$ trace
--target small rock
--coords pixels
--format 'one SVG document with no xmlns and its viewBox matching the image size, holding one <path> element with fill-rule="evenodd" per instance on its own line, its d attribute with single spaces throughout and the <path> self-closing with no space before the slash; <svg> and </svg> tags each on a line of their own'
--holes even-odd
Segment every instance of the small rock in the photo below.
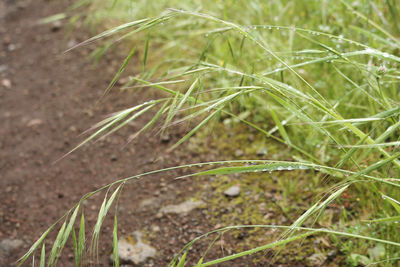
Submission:
<svg viewBox="0 0 400 267">
<path fill-rule="evenodd" d="M 8 254 L 14 250 L 19 248 L 23 245 L 23 241 L 22 240 L 14 239 L 5 239 L 0 242 L 0 255 L 2 255 L 4 256 Z"/>
<path fill-rule="evenodd" d="M 3 79 L 1 82 L 2 86 L 3 86 L 8 89 L 10 89 L 12 84 L 10 80 L 8 79 Z"/>
<path fill-rule="evenodd" d="M 17 48 L 18 47 L 14 44 L 9 44 L 8 47 L 7 47 L 10 52 L 16 50 Z"/>
<path fill-rule="evenodd" d="M 11 43 L 11 39 L 10 36 L 5 36 L 3 39 L 3 43 L 6 47 L 7 46 Z"/>
<path fill-rule="evenodd" d="M 120 78 L 117 82 L 117 85 L 124 85 L 130 81 L 132 79 L 129 77 L 122 77 L 124 78 Z"/>
<path fill-rule="evenodd" d="M 263 202 L 258 204 L 258 208 L 261 213 L 266 213 L 267 209 L 267 204 Z"/>
<path fill-rule="evenodd" d="M 152 197 L 147 199 L 146 199 L 142 201 L 141 202 L 139 205 L 139 211 L 150 211 L 154 209 L 160 205 L 161 200 L 158 198 Z"/>
<path fill-rule="evenodd" d="M 215 225 L 214 228 L 215 229 L 217 229 L 222 228 L 222 224 L 219 223 Z"/>
<path fill-rule="evenodd" d="M 73 125 L 69 127 L 69 130 L 72 132 L 76 132 L 79 130 L 74 126 Z"/>
<path fill-rule="evenodd" d="M 27 7 L 27 3 L 25 2 L 21 2 L 17 4 L 18 9 L 21 9 L 22 10 L 26 8 Z"/>
<path fill-rule="evenodd" d="M 72 39 L 68 41 L 67 46 L 69 48 L 71 48 L 77 45 L 77 41 L 73 39 Z"/>
<path fill-rule="evenodd" d="M 158 218 L 162 217 L 163 214 L 169 214 L 173 213 L 178 214 L 186 214 L 193 210 L 202 206 L 205 204 L 203 201 L 194 201 L 188 200 L 180 204 L 174 205 L 168 205 L 160 209 L 159 213 L 157 215 Z"/>
<path fill-rule="evenodd" d="M 262 148 L 258 150 L 257 149 L 256 154 L 258 156 L 263 156 L 267 154 L 267 149 L 266 148 Z"/>
<path fill-rule="evenodd" d="M 242 155 L 244 154 L 243 151 L 241 149 L 237 149 L 235 152 L 235 156 L 238 157 L 244 156 Z"/>
<path fill-rule="evenodd" d="M 83 112 L 90 117 L 93 117 L 94 116 L 94 112 L 92 110 L 88 109 Z"/>
<path fill-rule="evenodd" d="M 7 70 L 8 69 L 7 65 L 0 65 L 0 73 L 1 73 Z"/>
<path fill-rule="evenodd" d="M 121 263 L 126 264 L 132 264 L 139 265 L 145 263 L 149 259 L 155 257 L 157 252 L 156 249 L 142 241 L 142 233 L 138 231 L 134 231 L 130 237 L 122 239 L 118 241 L 118 253 Z M 111 255 L 110 259 L 112 260 L 113 256 Z"/>
<path fill-rule="evenodd" d="M 249 134 L 248 136 L 248 140 L 249 142 L 253 142 L 255 140 L 255 136 L 253 134 Z"/>
<path fill-rule="evenodd" d="M 165 134 L 161 136 L 161 141 L 164 143 L 166 143 L 170 141 L 170 135 L 166 134 Z"/>
<path fill-rule="evenodd" d="M 29 127 L 35 127 L 40 125 L 44 123 L 43 122 L 41 119 L 33 119 L 31 120 L 27 123 L 28 128 Z"/>
<path fill-rule="evenodd" d="M 267 212 L 263 218 L 265 220 L 267 220 L 274 217 L 276 215 L 272 212 L 268 212 L 268 214 Z"/>
<path fill-rule="evenodd" d="M 224 191 L 224 195 L 230 197 L 235 197 L 239 196 L 240 192 L 240 187 L 237 185 L 233 185 L 235 186 L 231 186 L 231 187 Z"/>
<path fill-rule="evenodd" d="M 337 255 L 337 251 L 336 250 L 332 250 L 328 252 L 327 255 L 327 256 L 329 260 L 333 260 Z"/>
<path fill-rule="evenodd" d="M 322 266 L 324 262 L 325 262 L 327 258 L 324 254 L 320 253 L 317 253 L 313 254 L 305 260 L 312 266 Z"/>
<path fill-rule="evenodd" d="M 162 229 L 157 225 L 153 225 L 151 228 L 152 232 L 155 232 L 156 233 L 160 231 Z"/>
<path fill-rule="evenodd" d="M 117 159 L 118 159 L 116 155 L 111 155 L 110 160 L 113 161 L 117 161 Z"/>
<path fill-rule="evenodd" d="M 54 32 L 55 32 L 61 29 L 62 25 L 61 21 L 54 21 L 51 26 L 51 30 Z"/>
</svg>

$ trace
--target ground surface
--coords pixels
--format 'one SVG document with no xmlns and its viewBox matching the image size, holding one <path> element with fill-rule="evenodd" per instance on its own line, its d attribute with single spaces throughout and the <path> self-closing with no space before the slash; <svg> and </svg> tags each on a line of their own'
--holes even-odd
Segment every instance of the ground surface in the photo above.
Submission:
<svg viewBox="0 0 400 267">
<path fill-rule="evenodd" d="M 82 140 L 78 135 L 108 114 L 144 101 L 146 94 L 139 96 L 115 91 L 108 97 L 101 99 L 101 95 L 121 61 L 121 57 L 111 60 L 106 58 L 95 68 L 87 58 L 90 48 L 84 48 L 65 54 L 61 53 L 72 44 L 87 39 L 90 35 L 75 32 L 70 38 L 66 38 L 67 25 L 62 25 L 60 29 L 51 25 L 37 25 L 38 19 L 64 10 L 70 1 L 1 1 L 0 2 L 0 37 L 1 43 L 0 64 L 1 68 L 0 107 L 1 120 L 0 137 L 0 240 L 15 239 L 22 240 L 24 245 L 0 259 L 0 266 L 11 266 L 41 233 L 77 201 L 82 195 L 116 179 L 179 163 L 182 159 L 172 157 L 152 163 L 168 146 L 152 133 L 142 136 L 139 141 L 122 150 L 130 133 L 134 133 L 147 117 L 105 140 L 85 148 L 54 164 L 52 164 Z M 128 201 L 120 205 L 121 215 L 120 223 L 121 235 L 137 230 L 145 231 L 155 224 L 154 217 L 157 207 L 140 215 L 135 210 L 141 200 L 151 197 L 158 197 L 164 201 L 158 205 L 175 202 L 183 193 L 194 189 L 189 186 L 184 190 L 179 190 L 186 183 L 180 183 L 178 188 L 174 183 L 159 182 L 162 177 L 151 177 L 151 182 L 144 181 L 126 188 L 125 194 Z M 175 236 L 177 242 L 170 238 L 169 242 L 161 242 L 155 245 L 161 254 L 156 264 L 164 263 L 189 238 L 183 239 L 179 234 L 179 227 L 175 230 L 161 227 L 159 232 L 165 235 Z M 94 221 L 98 207 L 89 201 L 86 208 L 89 221 Z M 105 245 L 101 252 L 105 254 L 101 261 L 107 262 L 110 247 Z M 67 258 L 59 262 L 58 266 L 69 266 L 73 264 L 71 259 Z M 188 218 L 179 223 L 189 222 Z"/>
<path fill-rule="evenodd" d="M 37 25 L 38 19 L 63 11 L 71 2 L 66 0 L 58 1 L 33 0 L 17 1 L 0 0 L 0 122 L 0 241 L 10 239 L 23 241 L 16 249 L 0 254 L 0 266 L 12 266 L 15 262 L 44 231 L 79 200 L 84 194 L 119 178 L 179 164 L 210 160 L 215 160 L 215 155 L 209 152 L 201 158 L 195 150 L 184 146 L 171 154 L 164 154 L 166 149 L 182 132 L 171 133 L 169 141 L 162 141 L 154 131 L 140 137 L 133 143 L 125 147 L 129 135 L 136 132 L 150 118 L 151 114 L 145 116 L 108 138 L 80 149 L 60 161 L 54 162 L 76 146 L 83 138 L 80 134 L 108 114 L 142 102 L 151 97 L 151 93 L 131 94 L 119 91 L 117 86 L 105 99 L 101 96 L 122 60 L 117 54 L 106 56 L 96 67 L 86 58 L 94 47 L 85 47 L 63 54 L 67 48 L 91 36 L 81 29 L 66 38 L 67 25 Z M 134 231 L 141 231 L 158 251 L 157 257 L 149 262 L 148 266 L 165 266 L 171 258 L 184 244 L 200 234 L 220 226 L 210 219 L 210 214 L 198 209 L 185 216 L 171 215 L 157 216 L 158 211 L 165 205 L 180 203 L 191 197 L 198 197 L 199 181 L 188 180 L 174 181 L 173 177 L 183 174 L 184 171 L 152 176 L 126 186 L 119 205 L 119 235 L 123 236 Z M 110 244 L 112 220 L 105 222 L 101 245 L 99 261 L 93 265 L 107 266 L 112 249 Z M 102 195 L 96 199 L 85 201 L 85 214 L 90 226 L 96 219 Z M 265 254 L 260 254 L 259 263 L 254 263 L 248 257 L 229 264 L 231 266 L 260 266 L 267 265 Z M 74 266 L 69 242 L 68 247 L 57 266 Z M 219 242 L 221 248 L 225 244 L 226 250 L 219 250 L 226 254 L 237 241 L 228 238 Z M 193 250 L 193 255 L 202 255 L 195 250 L 206 251 L 207 242 Z M 54 239 L 53 233 L 46 243 L 48 249 Z M 289 266 L 303 266 L 294 262 Z M 210 251 L 211 258 L 218 252 Z M 31 265 L 31 258 L 26 265 Z M 240 241 L 245 237 L 239 236 Z"/>
</svg>

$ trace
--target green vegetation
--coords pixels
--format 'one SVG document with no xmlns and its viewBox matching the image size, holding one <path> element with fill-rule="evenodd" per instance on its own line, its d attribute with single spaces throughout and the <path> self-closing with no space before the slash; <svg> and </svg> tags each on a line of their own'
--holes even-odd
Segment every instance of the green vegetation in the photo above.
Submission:
<svg viewBox="0 0 400 267">
<path fill-rule="evenodd" d="M 117 41 L 124 40 L 126 46 L 134 46 L 107 90 L 112 90 L 113 85 L 125 70 L 127 63 L 133 55 L 141 59 L 140 75 L 131 76 L 124 88 L 152 87 L 162 92 L 159 98 L 119 112 L 97 124 L 97 131 L 83 143 L 116 131 L 145 112 L 156 111 L 155 115 L 140 132 L 163 120 L 164 130 L 179 123 L 194 121 L 197 125 L 170 149 L 173 149 L 197 133 L 204 133 L 212 120 L 220 127 L 230 127 L 239 123 L 257 132 L 255 151 L 260 148 L 284 149 L 287 154 L 268 160 L 239 160 L 180 166 L 175 168 L 206 168 L 192 175 L 216 175 L 223 178 L 236 173 L 248 174 L 254 183 L 259 172 L 278 172 L 293 173 L 284 179 L 301 175 L 301 183 L 314 188 L 317 198 L 310 206 L 302 211 L 291 226 L 259 225 L 253 227 L 277 227 L 285 230 L 275 242 L 209 262 L 199 262 L 197 266 L 207 266 L 285 244 L 314 234 L 326 234 L 347 256 L 347 263 L 354 266 L 376 262 L 383 266 L 391 266 L 399 257 L 400 236 L 397 223 L 400 217 L 399 187 L 400 169 L 400 75 L 399 2 L 390 0 L 382 1 L 260 1 L 189 1 L 137 1 L 119 0 L 110 5 L 98 0 L 89 2 L 87 23 L 105 25 L 112 28 L 82 44 L 106 38 L 105 44 L 92 53 L 94 57 L 99 57 Z M 49 258 L 53 263 L 68 238 L 82 201 L 99 191 L 116 187 L 109 199 L 105 199 L 100 211 L 94 234 L 94 247 L 103 220 L 126 180 L 141 178 L 148 173 L 120 180 L 87 195 L 63 218 L 64 222 Z M 343 208 L 339 218 L 326 224 L 326 209 L 336 201 Z M 194 239 L 171 262 L 171 266 L 183 266 L 189 247 L 199 239 Z M 279 182 L 284 194 L 300 194 L 289 180 Z M 380 248 L 383 253 L 379 259 L 366 256 L 370 247 Z M 43 243 L 46 233 L 25 256 L 24 260 Z M 242 225 L 216 231 L 249 227 Z M 83 245 L 79 236 L 78 257 Z M 340 236 L 349 237 L 346 242 L 340 242 Z M 295 186 L 300 182 L 293 178 Z"/>
</svg>

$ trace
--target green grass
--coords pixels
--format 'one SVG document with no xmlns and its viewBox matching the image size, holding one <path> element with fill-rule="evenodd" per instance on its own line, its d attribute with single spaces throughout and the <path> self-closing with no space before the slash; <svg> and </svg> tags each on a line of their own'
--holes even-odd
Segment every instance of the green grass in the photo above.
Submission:
<svg viewBox="0 0 400 267">
<path fill-rule="evenodd" d="M 399 216 L 400 140 L 400 75 L 399 4 L 395 1 L 221 1 L 151 1 L 136 1 L 118 0 L 108 6 L 104 1 L 87 1 L 89 11 L 85 21 L 91 26 L 105 25 L 111 28 L 79 45 L 103 39 L 104 44 L 91 55 L 97 58 L 119 40 L 132 50 L 105 92 L 110 91 L 120 75 L 127 75 L 126 65 L 134 55 L 142 61 L 133 73 L 142 70 L 139 75 L 132 74 L 129 82 L 123 87 L 127 90 L 145 86 L 160 91 L 159 98 L 116 113 L 93 127 L 96 131 L 78 147 L 117 130 L 146 112 L 156 111 L 155 116 L 135 136 L 159 122 L 164 130 L 177 124 L 194 121 L 198 124 L 169 149 L 173 149 L 200 131 L 206 131 L 210 122 L 215 121 L 227 124 L 242 123 L 259 132 L 263 139 L 276 141 L 290 149 L 289 161 L 265 161 L 251 160 L 222 162 L 226 167 L 207 162 L 208 169 L 192 175 L 226 175 L 236 173 L 309 170 L 309 179 L 319 179 L 326 190 L 291 226 L 282 227 L 286 230 L 276 242 L 212 261 L 200 262 L 197 266 L 206 266 L 291 242 L 309 235 L 327 234 L 335 241 L 334 235 L 344 235 L 358 240 L 353 251 L 337 241 L 348 256 L 348 264 L 378 261 L 381 266 L 391 266 L 394 258 L 399 258 L 400 237 L 396 224 Z M 348 216 L 344 210 L 344 224 L 335 225 L 322 229 L 312 227 L 323 218 L 326 207 L 337 200 L 345 191 L 359 197 L 359 215 Z M 109 199 L 104 200 L 94 231 L 93 249 L 95 248 L 102 221 L 125 181 L 143 177 L 139 175 L 118 181 L 86 195 L 79 203 L 101 190 L 116 188 Z M 51 264 L 55 261 L 71 232 L 71 228 L 80 208 L 79 204 L 59 220 L 64 222 L 49 258 Z M 362 255 L 371 243 L 385 243 L 385 255 L 378 260 Z M 171 266 L 181 266 L 190 255 L 185 254 L 191 243 L 172 261 Z M 22 259 L 26 259 L 44 242 L 42 237 Z M 367 224 L 374 225 L 364 230 L 355 229 L 355 224 Z M 204 164 L 175 167 L 193 168 Z M 311 227 L 302 227 L 311 223 Z"/>
</svg>

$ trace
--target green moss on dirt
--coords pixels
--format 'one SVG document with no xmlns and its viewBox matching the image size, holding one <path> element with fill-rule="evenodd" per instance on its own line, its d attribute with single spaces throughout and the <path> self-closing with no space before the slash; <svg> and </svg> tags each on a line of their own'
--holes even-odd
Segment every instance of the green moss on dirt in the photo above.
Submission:
<svg viewBox="0 0 400 267">
<path fill-rule="evenodd" d="M 199 183 L 204 188 L 198 192 L 197 198 L 207 200 L 208 205 L 207 214 L 215 228 L 234 225 L 290 225 L 308 208 L 312 205 L 313 197 L 323 190 L 317 186 L 319 179 L 310 179 L 310 171 L 289 171 L 234 174 L 199 178 Z M 197 133 L 197 136 L 189 141 L 191 149 L 200 153 L 215 153 L 216 159 L 267 159 L 292 160 L 296 154 L 287 147 L 256 133 L 251 133 L 247 127 L 238 125 L 234 127 L 220 125 L 212 130 L 205 130 Z M 224 246 L 230 246 L 231 251 L 238 252 L 278 240 L 282 232 L 271 228 L 253 228 L 255 229 L 237 230 L 225 234 L 233 240 Z M 326 251 L 330 245 L 328 241 L 315 245 L 317 237 L 312 237 L 299 242 L 288 245 L 282 251 L 275 249 L 271 255 L 279 263 L 305 262 L 306 258 L 317 251 Z M 238 185 L 241 193 L 236 197 L 227 197 L 223 192 L 234 185 Z M 338 220 L 337 214 L 332 214 L 326 223 L 331 224 L 333 219 Z M 253 262 L 257 263 L 260 257 L 254 257 Z"/>
</svg>

